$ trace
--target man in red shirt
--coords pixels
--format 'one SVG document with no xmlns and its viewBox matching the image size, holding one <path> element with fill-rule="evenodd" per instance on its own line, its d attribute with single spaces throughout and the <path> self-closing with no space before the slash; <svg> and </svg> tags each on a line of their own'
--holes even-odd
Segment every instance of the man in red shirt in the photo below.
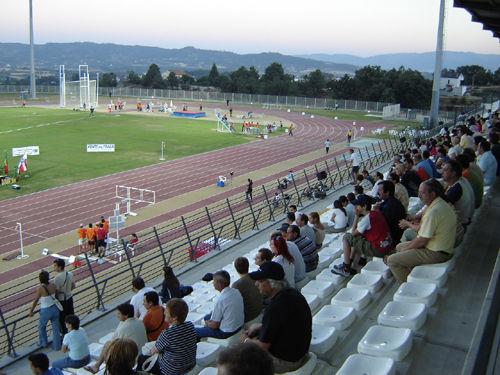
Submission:
<svg viewBox="0 0 500 375">
<path fill-rule="evenodd" d="M 106 234 L 105 230 L 103 228 L 103 223 L 100 223 L 98 227 L 96 232 L 97 242 L 96 246 L 99 257 L 101 257 L 105 254 L 105 250 L 106 244 L 105 245 Z"/>
<path fill-rule="evenodd" d="M 352 269 L 351 266 L 357 251 L 366 256 L 383 258 L 384 256 L 393 253 L 393 242 L 388 224 L 380 211 L 371 210 L 372 202 L 372 198 L 364 194 L 359 194 L 355 200 L 351 202 L 354 206 L 355 217 L 351 233 L 347 233 L 343 238 L 343 248 L 344 260 L 343 264 L 334 266 L 331 272 L 345 277 L 349 277 L 355 274 L 356 270 Z M 363 216 L 360 220 L 361 214 Z"/>
</svg>

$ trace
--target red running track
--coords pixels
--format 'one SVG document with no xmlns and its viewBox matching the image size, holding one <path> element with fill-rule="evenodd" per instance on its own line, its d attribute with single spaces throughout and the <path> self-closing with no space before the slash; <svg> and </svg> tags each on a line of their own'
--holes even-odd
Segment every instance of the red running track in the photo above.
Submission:
<svg viewBox="0 0 500 375">
<path fill-rule="evenodd" d="M 346 141 L 348 131 L 352 125 L 351 121 L 334 120 L 318 116 L 313 119 L 300 113 L 275 110 L 263 110 L 268 115 L 282 118 L 286 121 L 294 122 L 297 127 L 292 136 L 285 135 L 271 138 L 265 141 L 258 141 L 179 159 L 49 190 L 0 202 L 0 227 L 3 233 L 0 254 L 19 249 L 19 234 L 14 229 L 16 222 L 22 223 L 24 246 L 30 245 L 77 229 L 80 223 L 96 222 L 101 215 L 110 217 L 119 199 L 115 199 L 115 185 L 131 186 L 155 191 L 157 203 L 186 193 L 186 186 L 192 191 L 214 184 L 219 175 L 228 175 L 230 171 L 235 171 L 237 175 L 243 175 L 313 151 L 324 148 L 324 143 L 328 137 L 333 145 Z M 241 192 L 244 187 L 236 187 L 222 193 L 127 228 L 132 232 L 151 227 L 165 221 Z M 14 280 L 16 275 L 29 273 L 50 265 L 51 259 L 44 258 L 27 264 L 2 274 L 3 280 Z M 367 133 L 381 124 L 357 122 L 357 128 L 364 127 Z M 334 156 L 330 154 L 301 166 L 292 166 L 291 168 L 300 169 Z M 284 171 L 278 175 L 255 181 L 256 186 L 283 175 Z M 235 111 L 248 111 L 247 107 L 232 106 Z M 147 204 L 143 203 L 132 206 L 137 209 Z M 95 191 L 100 191 L 97 197 Z"/>
</svg>

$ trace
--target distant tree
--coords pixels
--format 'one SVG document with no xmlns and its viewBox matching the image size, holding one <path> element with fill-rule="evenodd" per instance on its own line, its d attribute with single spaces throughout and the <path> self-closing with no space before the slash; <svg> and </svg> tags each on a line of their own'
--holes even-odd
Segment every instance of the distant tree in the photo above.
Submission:
<svg viewBox="0 0 500 375">
<path fill-rule="evenodd" d="M 483 81 L 488 80 L 487 76 L 485 76 L 486 71 L 483 66 L 475 65 L 467 65 L 465 66 L 461 66 L 457 67 L 456 72 L 463 75 L 464 79 L 463 84 L 466 85 L 472 85 L 474 82 L 474 85 L 484 85 L 488 83 Z M 477 78 L 479 78 L 479 83 L 477 79 Z"/>
<path fill-rule="evenodd" d="M 230 92 L 255 94 L 259 92 L 260 85 L 259 81 L 259 77 L 258 73 L 252 65 L 248 70 L 244 65 L 238 69 L 230 73 L 231 85 Z"/>
<path fill-rule="evenodd" d="M 413 108 L 426 109 L 430 108 L 432 93 L 432 81 L 426 78 L 418 71 L 401 67 L 398 71 L 398 77 L 392 84 L 392 90 L 394 93 L 394 98 L 396 103 L 400 103 L 403 108 Z"/>
<path fill-rule="evenodd" d="M 174 72 L 170 72 L 166 80 L 167 81 L 167 85 L 173 89 L 177 89 L 179 85 L 179 80 L 176 76 Z"/>
<path fill-rule="evenodd" d="M 354 79 L 347 74 L 337 80 L 331 80 L 327 83 L 327 87 L 332 91 L 332 98 L 345 99 L 350 99 L 354 98 L 355 92 L 355 88 Z"/>
<path fill-rule="evenodd" d="M 496 85 L 500 85 L 500 68 L 499 68 L 494 72 L 493 79 L 494 81 L 492 82 Z"/>
<path fill-rule="evenodd" d="M 141 78 L 132 70 L 128 72 L 127 79 L 130 83 L 135 84 L 140 84 L 141 82 Z"/>
<path fill-rule="evenodd" d="M 79 79 L 79 73 L 77 72 L 73 73 L 72 72 L 70 80 L 73 81 L 78 81 Z"/>
<path fill-rule="evenodd" d="M 380 66 L 366 66 L 357 70 L 354 79 L 355 95 L 354 99 L 370 101 L 377 101 L 387 85 L 385 81 L 385 71 L 382 70 Z"/>
<path fill-rule="evenodd" d="M 181 76 L 180 81 L 181 84 L 190 84 L 190 85 L 195 83 L 195 79 L 192 76 L 185 74 Z"/>
<path fill-rule="evenodd" d="M 198 85 L 205 86 L 210 86 L 210 78 L 207 76 L 202 76 L 196 80 L 196 84 Z"/>
<path fill-rule="evenodd" d="M 100 77 L 99 82 L 99 86 L 102 87 L 116 87 L 118 83 L 117 79 L 114 73 L 112 72 L 110 73 L 105 73 Z"/>
<path fill-rule="evenodd" d="M 264 73 L 261 78 L 262 86 L 262 93 L 272 95 L 289 95 L 292 90 L 292 86 L 293 76 L 286 74 L 282 65 L 277 62 L 273 62 L 266 68 Z"/>
<path fill-rule="evenodd" d="M 219 88 L 221 91 L 226 92 L 230 92 L 231 88 L 231 81 L 229 77 L 225 75 L 220 75 L 215 79 L 214 86 Z"/>
<path fill-rule="evenodd" d="M 160 88 L 164 88 L 165 84 L 162 77 L 159 67 L 155 64 L 154 63 L 149 66 L 147 73 L 142 77 L 142 82 L 143 86 L 147 87 Z M 164 86 L 162 87 L 153 87 L 153 83 L 156 86 Z"/>
<path fill-rule="evenodd" d="M 299 85 L 300 90 L 302 94 L 309 96 L 316 97 L 320 97 L 322 94 L 326 86 L 325 78 L 321 70 L 317 69 L 317 70 L 307 75 L 305 75 L 303 81 Z"/>
<path fill-rule="evenodd" d="M 214 61 L 209 74 L 208 76 L 209 78 L 209 84 L 213 86 L 215 86 L 216 79 L 219 77 L 219 73 L 216 65 Z"/>
</svg>

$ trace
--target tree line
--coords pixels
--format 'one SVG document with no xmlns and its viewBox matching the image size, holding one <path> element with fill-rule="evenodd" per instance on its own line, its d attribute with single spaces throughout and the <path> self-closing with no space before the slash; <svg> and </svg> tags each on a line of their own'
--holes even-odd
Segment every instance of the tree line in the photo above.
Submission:
<svg viewBox="0 0 500 375">
<path fill-rule="evenodd" d="M 287 96 L 302 96 L 324 98 L 392 103 L 400 103 L 403 108 L 412 108 L 429 109 L 432 93 L 432 80 L 427 78 L 419 71 L 404 68 L 385 70 L 378 66 L 366 66 L 356 70 L 355 75 L 351 76 L 346 74 L 342 77 L 335 77 L 318 69 L 298 78 L 291 74 L 287 74 L 281 64 L 277 62 L 273 62 L 267 67 L 261 76 L 253 65 L 248 68 L 243 66 L 234 71 L 219 73 L 217 65 L 213 64 L 208 74 L 202 75 L 197 79 L 187 74 L 178 78 L 173 71 L 164 79 L 157 64 L 151 64 L 146 74 L 140 76 L 133 71 L 129 71 L 126 78 L 127 84 L 146 88 L 165 89 L 176 89 L 191 90 L 193 85 L 215 87 L 223 92 L 232 93 L 257 94 Z M 461 74 L 465 77 L 463 84 L 469 86 L 477 86 L 500 85 L 500 68 L 493 72 L 477 65 L 458 66 L 457 69 L 444 69 L 443 73 Z M 100 87 L 115 87 L 119 84 L 117 76 L 113 72 L 101 74 L 99 82 Z M 78 80 L 78 73 L 73 73 L 70 80 Z M 45 80 L 56 80 L 56 77 L 46 77 Z M 11 79 L 7 84 L 13 84 Z"/>
</svg>

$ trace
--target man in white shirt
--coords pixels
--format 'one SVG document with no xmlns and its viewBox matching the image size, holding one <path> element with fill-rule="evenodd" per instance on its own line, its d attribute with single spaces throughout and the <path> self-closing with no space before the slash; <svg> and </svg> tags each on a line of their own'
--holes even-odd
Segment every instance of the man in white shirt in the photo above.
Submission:
<svg viewBox="0 0 500 375">
<path fill-rule="evenodd" d="M 356 178 L 359 172 L 359 163 L 358 158 L 354 150 L 355 149 L 349 149 L 350 155 L 351 153 L 350 162 L 350 167 L 352 167 L 351 174 L 351 176 L 353 180 L 352 185 L 357 185 Z"/>
<path fill-rule="evenodd" d="M 195 328 L 198 342 L 201 338 L 208 337 L 213 337 L 219 339 L 225 339 L 231 337 L 240 330 L 244 323 L 244 304 L 243 299 L 239 291 L 230 287 L 230 274 L 226 271 L 222 270 L 214 273 L 213 278 L 214 288 L 222 294 L 216 299 L 212 313 L 205 316 L 205 327 L 201 328 Z"/>
<path fill-rule="evenodd" d="M 375 183 L 374 184 L 372 190 L 368 194 L 373 197 L 376 198 L 378 197 L 378 186 L 383 180 L 383 176 L 380 172 L 376 171 L 378 172 L 374 172 L 372 177 L 373 177 Z"/>
<path fill-rule="evenodd" d="M 144 281 L 141 277 L 135 277 L 132 282 L 133 289 L 137 294 L 132 298 L 130 303 L 134 306 L 134 316 L 139 319 L 142 320 L 147 311 L 143 304 L 143 296 L 148 292 L 156 292 L 154 289 L 146 287 Z"/>
</svg>

